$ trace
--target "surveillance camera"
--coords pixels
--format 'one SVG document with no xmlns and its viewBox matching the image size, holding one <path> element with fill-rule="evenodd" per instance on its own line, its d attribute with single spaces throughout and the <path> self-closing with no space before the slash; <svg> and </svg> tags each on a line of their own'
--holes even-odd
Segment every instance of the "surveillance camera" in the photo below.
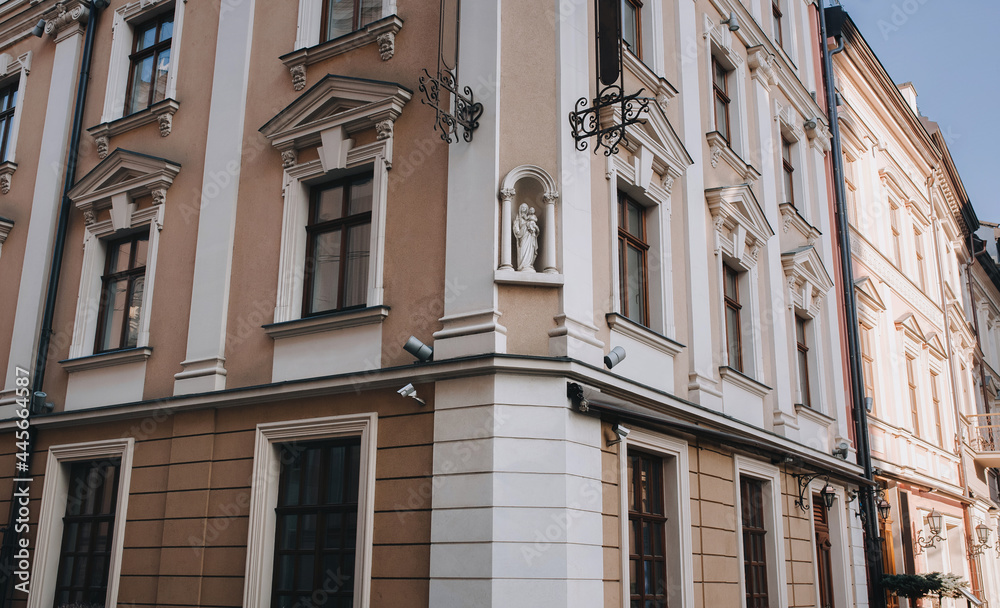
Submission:
<svg viewBox="0 0 1000 608">
<path fill-rule="evenodd" d="M 406 342 L 403 348 L 420 361 L 424 362 L 431 361 L 433 357 L 433 349 L 423 343 L 412 335 Z"/>
<path fill-rule="evenodd" d="M 842 441 L 837 445 L 837 449 L 846 451 L 849 450 L 849 445 L 846 441 Z"/>
<path fill-rule="evenodd" d="M 741 28 L 736 15 L 732 11 L 728 19 L 721 21 L 721 24 L 726 25 L 730 31 L 735 32 Z"/>
<path fill-rule="evenodd" d="M 623 427 L 619 424 L 616 424 L 614 428 L 615 433 L 622 438 L 626 438 L 630 433 L 630 429 Z"/>
<path fill-rule="evenodd" d="M 604 363 L 607 368 L 611 369 L 617 365 L 626 357 L 626 350 L 620 346 L 615 346 L 604 358 Z"/>
<path fill-rule="evenodd" d="M 35 36 L 40 38 L 44 35 L 46 26 L 46 21 L 43 19 L 41 19 L 32 30 L 31 33 Z"/>
<path fill-rule="evenodd" d="M 815 130 L 818 126 L 818 121 L 816 118 L 812 118 L 805 121 L 803 126 L 805 130 L 810 131 Z"/>
<path fill-rule="evenodd" d="M 412 383 L 409 383 L 397 391 L 401 396 L 406 397 L 410 397 L 416 394 L 416 390 Z"/>
</svg>

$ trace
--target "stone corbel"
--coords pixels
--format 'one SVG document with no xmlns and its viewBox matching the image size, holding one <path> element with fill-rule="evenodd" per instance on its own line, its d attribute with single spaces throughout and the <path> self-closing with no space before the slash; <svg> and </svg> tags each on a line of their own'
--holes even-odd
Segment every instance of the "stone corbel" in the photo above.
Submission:
<svg viewBox="0 0 1000 608">
<path fill-rule="evenodd" d="M 90 16 L 90 9 L 80 0 L 61 0 L 55 4 L 58 16 L 47 19 L 45 27 L 45 33 L 56 38 L 57 43 L 60 39 L 65 30 L 70 32 L 73 28 L 70 26 L 78 26 L 82 27 L 88 20 Z"/>
<path fill-rule="evenodd" d="M 109 152 L 110 140 L 108 136 L 104 135 L 99 135 L 94 138 L 99 159 L 104 160 L 102 159 L 106 158 Z"/>
<path fill-rule="evenodd" d="M 751 77 L 766 88 L 776 83 L 776 77 L 774 65 L 774 57 L 762 46 L 758 46 L 748 50 L 748 57 L 747 62 L 751 72 Z"/>
<path fill-rule="evenodd" d="M 813 148 L 822 152 L 829 152 L 832 148 L 831 141 L 832 135 L 828 127 L 820 120 L 816 118 L 816 127 L 812 129 L 807 129 L 806 133 L 810 141 L 810 144 Z"/>
<path fill-rule="evenodd" d="M 391 31 L 378 35 L 376 39 L 380 56 L 383 61 L 389 61 L 394 56 L 395 48 L 395 33 Z"/>
<path fill-rule="evenodd" d="M 0 192 L 4 195 L 8 194 L 11 188 L 11 184 L 12 176 L 18 166 L 15 162 L 7 161 L 0 164 Z"/>
<path fill-rule="evenodd" d="M 377 122 L 375 126 L 377 134 L 377 140 L 381 140 L 390 139 L 393 135 L 393 120 L 389 119 L 385 119 Z"/>
<path fill-rule="evenodd" d="M 307 75 L 306 65 L 303 63 L 289 66 L 289 70 L 292 80 L 293 87 L 295 91 L 300 91 L 305 88 L 307 80 Z"/>
<path fill-rule="evenodd" d="M 716 142 L 711 143 L 711 164 L 713 168 L 717 167 L 719 160 L 721 157 L 723 150 L 722 146 Z"/>
<path fill-rule="evenodd" d="M 151 191 L 152 201 L 153 206 L 157 206 L 165 204 L 166 196 L 166 189 L 158 188 Z"/>
<path fill-rule="evenodd" d="M 297 163 L 297 150 L 293 149 L 289 149 L 285 150 L 282 150 L 281 153 L 282 164 L 283 168 L 288 169 L 294 167 Z"/>
<path fill-rule="evenodd" d="M 167 112 L 156 115 L 159 127 L 160 136 L 165 137 L 169 136 L 172 130 L 172 113 Z"/>
</svg>

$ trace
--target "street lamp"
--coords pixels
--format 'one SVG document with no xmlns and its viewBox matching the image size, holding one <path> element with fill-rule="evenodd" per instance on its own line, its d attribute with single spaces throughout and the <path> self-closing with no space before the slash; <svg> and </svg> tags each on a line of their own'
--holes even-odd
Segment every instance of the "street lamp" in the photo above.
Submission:
<svg viewBox="0 0 1000 608">
<path fill-rule="evenodd" d="M 988 542 L 991 529 L 982 522 L 975 527 L 976 536 L 979 542 L 977 543 L 973 543 L 970 537 L 969 542 L 969 557 L 972 558 L 983 554 L 985 549 L 989 547 Z"/>
<path fill-rule="evenodd" d="M 941 514 L 934 509 L 926 518 L 926 522 L 931 533 L 930 538 L 924 539 L 922 533 L 918 533 L 916 543 L 918 546 L 917 554 L 922 553 L 924 549 L 935 547 L 935 542 L 939 540 L 945 540 L 940 535 L 942 527 L 942 522 L 943 518 Z"/>
<path fill-rule="evenodd" d="M 890 512 L 891 506 L 889 502 L 883 497 L 877 504 L 877 509 L 880 517 L 883 522 L 888 519 Z"/>
<path fill-rule="evenodd" d="M 823 487 L 820 493 L 824 503 L 827 509 L 832 508 L 836 495 L 835 491 L 831 485 L 827 484 Z"/>
</svg>

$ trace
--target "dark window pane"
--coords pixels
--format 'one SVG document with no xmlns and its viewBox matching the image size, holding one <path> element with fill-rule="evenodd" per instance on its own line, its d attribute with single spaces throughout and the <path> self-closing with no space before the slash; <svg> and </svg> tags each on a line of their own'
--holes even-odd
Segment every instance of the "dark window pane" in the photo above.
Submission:
<svg viewBox="0 0 1000 608">
<path fill-rule="evenodd" d="M 354 11 L 354 0 L 327 0 L 327 12 L 326 39 L 330 40 L 349 33 L 353 31 L 355 18 Z"/>
<path fill-rule="evenodd" d="M 627 479 L 629 496 L 637 498 L 629 501 L 629 543 L 627 548 L 629 555 L 629 586 L 631 606 L 662 605 L 666 600 L 667 577 L 665 548 L 665 536 L 666 520 L 662 506 L 664 502 L 663 463 L 661 459 L 642 453 L 630 451 L 628 455 L 628 475 Z"/>
<path fill-rule="evenodd" d="M 638 8 L 629 0 L 621 0 L 622 16 L 622 39 L 627 45 L 630 51 L 639 56 L 641 50 L 638 48 L 639 34 L 639 19 Z"/>
<path fill-rule="evenodd" d="M 158 54 L 156 64 L 156 71 L 154 84 L 155 88 L 152 102 L 156 103 L 165 99 L 168 73 L 171 57 L 171 50 L 168 48 Z"/>
<path fill-rule="evenodd" d="M 147 57 L 133 65 L 132 72 L 132 86 L 129 94 L 130 104 L 126 109 L 126 114 L 131 114 L 139 111 L 147 107 L 149 103 L 149 94 L 151 85 L 154 57 Z"/>
<path fill-rule="evenodd" d="M 382 17 L 382 0 L 361 0 L 361 13 L 359 25 L 362 27 L 374 21 L 376 21 Z"/>
<path fill-rule="evenodd" d="M 338 219 L 343 216 L 343 203 L 344 189 L 342 186 L 322 190 L 317 193 L 318 199 L 315 206 L 314 222 L 318 223 Z"/>
<path fill-rule="evenodd" d="M 339 293 L 340 260 L 341 248 L 341 235 L 340 231 L 318 234 L 314 241 L 313 252 L 313 278 L 311 312 L 318 312 L 336 309 L 338 305 Z"/>
<path fill-rule="evenodd" d="M 367 287 L 371 224 L 364 224 L 348 229 L 347 252 L 347 262 L 345 270 L 345 280 L 344 307 L 364 305 L 367 298 Z"/>
<path fill-rule="evenodd" d="M 161 25 L 160 30 L 159 41 L 162 42 L 168 40 L 172 38 L 173 22 L 172 16 L 169 20 L 164 21 Z"/>
<path fill-rule="evenodd" d="M 116 347 L 121 341 L 121 335 L 128 280 L 120 280 L 109 283 L 104 292 L 104 297 L 107 304 L 103 321 L 104 330 L 101 342 L 102 350 Z"/>
<path fill-rule="evenodd" d="M 351 193 L 348 214 L 354 215 L 372 210 L 372 203 L 373 181 L 370 177 L 351 183 Z"/>
</svg>

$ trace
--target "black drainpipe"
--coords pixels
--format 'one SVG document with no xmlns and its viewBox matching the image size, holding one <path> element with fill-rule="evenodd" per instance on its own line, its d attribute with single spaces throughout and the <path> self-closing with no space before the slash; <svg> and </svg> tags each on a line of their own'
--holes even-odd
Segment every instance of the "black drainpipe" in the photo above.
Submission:
<svg viewBox="0 0 1000 608">
<path fill-rule="evenodd" d="M 99 2 L 91 0 L 88 7 L 90 12 L 88 16 L 70 140 L 67 155 L 62 197 L 56 232 L 41 326 L 39 332 L 38 347 L 32 385 L 32 397 L 29 402 L 29 415 L 40 414 L 44 407 L 43 399 L 35 399 L 34 394 L 42 391 L 50 342 L 57 291 L 70 213 L 72 206 L 68 194 L 75 182 L 85 102 L 88 89 L 96 21 L 100 11 Z M 3 539 L 0 548 L 0 608 L 6 608 L 13 599 L 13 587 L 11 583 L 13 576 L 15 550 L 18 544 L 19 535 L 16 529 L 16 504 L 12 498 L 7 525 L 3 530 Z M 26 463 L 30 474 L 30 467 L 36 435 L 35 427 L 30 425 Z M 34 547 L 31 552 L 33 556 L 38 547 Z"/>
<path fill-rule="evenodd" d="M 842 27 L 847 15 L 839 5 L 824 9 L 825 1 L 820 0 L 821 47 L 823 58 L 823 71 L 832 141 L 832 157 L 837 232 L 843 283 L 852 401 L 852 409 L 855 420 L 858 464 L 863 467 L 865 478 L 874 482 L 865 401 L 857 309 L 851 254 L 844 179 L 842 143 L 840 137 L 832 55 L 844 49 Z M 873 608 L 886 608 L 886 600 L 881 581 L 883 571 L 881 543 L 876 505 L 876 492 L 873 485 L 859 488 L 861 514 L 866 540 L 866 554 L 869 576 L 869 605 Z M 827 24 L 828 10 L 833 24 L 831 32 L 838 42 L 838 46 L 832 53 L 827 46 L 828 35 Z"/>
</svg>

